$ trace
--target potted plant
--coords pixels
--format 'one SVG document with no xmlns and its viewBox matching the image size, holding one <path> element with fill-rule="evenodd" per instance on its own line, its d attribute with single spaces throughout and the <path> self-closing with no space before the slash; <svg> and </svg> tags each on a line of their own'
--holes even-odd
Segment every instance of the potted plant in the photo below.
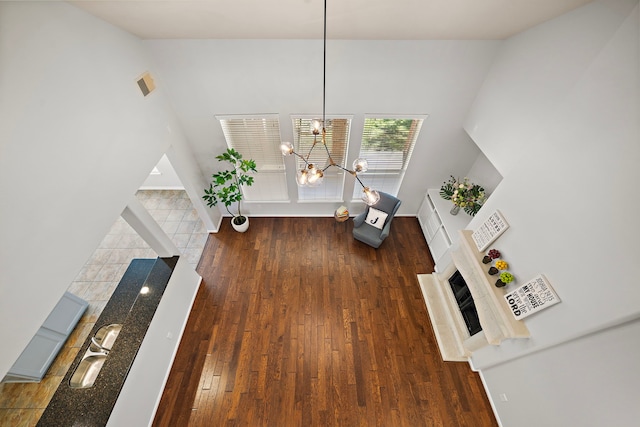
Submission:
<svg viewBox="0 0 640 427">
<path fill-rule="evenodd" d="M 510 273 L 506 271 L 501 273 L 498 280 L 496 281 L 495 286 L 499 288 L 504 286 L 514 281 L 514 276 Z"/>
<path fill-rule="evenodd" d="M 440 190 L 440 194 L 444 199 L 453 201 L 453 206 L 450 214 L 456 215 L 461 207 L 466 213 L 474 217 L 481 207 L 485 200 L 485 189 L 479 185 L 470 182 L 466 176 L 462 182 L 451 176 L 448 182 L 444 182 Z"/>
<path fill-rule="evenodd" d="M 249 172 L 257 172 L 255 160 L 244 160 L 241 154 L 232 148 L 228 148 L 225 152 L 215 157 L 220 161 L 231 163 L 231 168 L 216 173 L 212 175 L 213 180 L 210 184 L 209 188 L 204 190 L 205 193 L 203 197 L 209 207 L 217 206 L 218 202 L 222 202 L 232 218 L 231 222 L 233 227 L 236 231 L 243 232 L 247 230 L 249 225 L 249 219 L 241 214 L 241 202 L 243 198 L 242 185 L 250 186 L 254 183 L 254 178 Z M 228 210 L 233 202 L 238 202 L 237 215 Z"/>
</svg>

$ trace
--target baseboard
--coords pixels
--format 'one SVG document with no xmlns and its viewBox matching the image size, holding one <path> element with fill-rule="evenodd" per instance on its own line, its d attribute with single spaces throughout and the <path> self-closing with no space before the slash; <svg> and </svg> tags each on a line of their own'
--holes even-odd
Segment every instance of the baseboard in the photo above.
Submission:
<svg viewBox="0 0 640 427">
<path fill-rule="evenodd" d="M 476 371 L 479 375 L 484 389 L 490 404 L 496 420 L 499 427 L 502 427 L 503 425 L 500 418 L 495 405 L 491 394 L 485 381 L 482 371 Z"/>
<path fill-rule="evenodd" d="M 185 188 L 181 186 L 142 186 L 144 187 L 139 187 L 138 191 L 139 190 L 145 191 L 154 190 L 185 190 Z"/>
</svg>

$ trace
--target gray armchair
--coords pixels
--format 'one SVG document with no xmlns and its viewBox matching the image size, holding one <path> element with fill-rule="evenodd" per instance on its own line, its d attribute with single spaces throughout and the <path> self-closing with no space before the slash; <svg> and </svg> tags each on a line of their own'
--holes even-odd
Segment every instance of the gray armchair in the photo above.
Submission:
<svg viewBox="0 0 640 427">
<path fill-rule="evenodd" d="M 355 239 L 365 243 L 375 248 L 379 247 L 388 235 L 390 230 L 390 225 L 401 203 L 399 199 L 387 193 L 379 192 L 380 196 L 380 200 L 374 205 L 369 207 L 361 214 L 354 218 L 354 222 L 353 235 Z M 388 215 L 384 219 L 380 216 L 376 219 L 377 213 L 374 211 L 369 215 L 371 207 Z M 369 222 L 366 220 L 369 216 Z"/>
</svg>

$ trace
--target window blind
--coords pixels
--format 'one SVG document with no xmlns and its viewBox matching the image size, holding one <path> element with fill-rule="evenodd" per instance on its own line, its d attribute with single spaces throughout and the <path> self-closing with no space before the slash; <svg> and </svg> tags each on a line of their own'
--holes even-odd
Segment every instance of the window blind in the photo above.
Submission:
<svg viewBox="0 0 640 427">
<path fill-rule="evenodd" d="M 236 150 L 242 154 L 244 159 L 254 159 L 258 173 L 255 177 L 254 184 L 250 187 L 242 187 L 246 202 L 283 201 L 288 200 L 288 194 L 283 157 L 280 148 L 281 141 L 280 134 L 279 118 L 278 114 L 266 114 L 268 115 L 215 116 L 220 122 L 228 147 Z"/>
<path fill-rule="evenodd" d="M 370 171 L 400 171 L 405 169 L 410 159 L 416 141 L 422 125 L 423 119 L 372 118 L 366 117 L 364 125 L 361 148 L 359 157 L 367 159 Z"/>
<path fill-rule="evenodd" d="M 244 158 L 250 158 L 256 161 L 257 168 L 259 172 L 278 171 L 284 171 L 284 163 L 282 154 L 279 147 L 281 142 L 278 114 L 259 116 L 218 116 L 226 141 L 228 146 L 240 152 Z"/>
<path fill-rule="evenodd" d="M 405 117 L 379 117 L 367 116 L 365 120 L 359 157 L 368 160 L 368 171 L 360 178 L 370 187 L 397 196 L 401 184 L 424 120 L 427 116 Z M 356 186 L 353 195 L 354 199 L 360 198 L 362 189 Z"/>
</svg>

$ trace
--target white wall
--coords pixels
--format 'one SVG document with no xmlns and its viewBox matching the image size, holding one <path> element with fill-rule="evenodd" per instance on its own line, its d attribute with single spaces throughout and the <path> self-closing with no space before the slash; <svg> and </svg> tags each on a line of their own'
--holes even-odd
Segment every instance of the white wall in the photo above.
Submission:
<svg viewBox="0 0 640 427">
<path fill-rule="evenodd" d="M 480 152 L 476 160 L 469 171 L 466 175 L 471 182 L 481 185 L 485 190 L 486 195 L 489 196 L 493 193 L 502 180 L 502 176 L 484 154 Z"/>
<path fill-rule="evenodd" d="M 97 19 L 63 2 L 0 2 L 0 168 L 0 183 L 3 199 L 0 226 L 0 340 L 3 344 L 0 353 L 0 377 L 4 375 L 67 288 L 150 171 L 170 145 L 184 144 L 174 117 L 160 88 L 145 98 L 141 94 L 136 83 L 137 78 L 151 66 L 144 47 L 138 39 Z"/>
<path fill-rule="evenodd" d="M 501 250 L 520 284 L 540 273 L 545 274 L 563 302 L 524 320 L 532 334 L 529 340 L 513 340 L 473 353 L 473 366 L 487 371 L 486 380 L 492 394 L 503 393 L 514 397 L 498 408 L 504 425 L 598 425 L 598 418 L 580 414 L 612 414 L 613 425 L 625 425 L 628 414 L 640 415 L 638 406 L 625 408 L 624 416 L 617 414 L 616 398 L 624 402 L 629 392 L 638 398 L 637 379 L 624 374 L 638 369 L 626 351 L 640 352 L 640 340 L 630 327 L 606 333 L 612 341 L 610 359 L 602 358 L 598 340 L 581 342 L 579 353 L 575 344 L 560 345 L 550 350 L 545 349 L 640 314 L 640 287 L 636 286 L 640 271 L 637 244 L 640 230 L 636 216 L 640 203 L 635 196 L 640 164 L 639 20 L 637 0 L 596 1 L 505 41 L 468 117 L 464 127 L 504 178 L 485 206 L 469 225 L 472 230 L 494 210 L 499 208 L 512 227 L 493 245 Z M 587 393 L 599 388 L 609 390 L 608 398 L 587 406 L 576 397 L 588 386 Z M 572 365 L 563 375 L 554 378 L 544 373 L 551 361 L 558 365 Z M 530 396 L 539 396 L 539 402 L 552 402 L 561 408 L 561 417 L 555 412 L 545 413 Z M 540 417 L 523 418 L 517 413 L 536 414 Z M 594 372 L 589 379 L 582 378 L 583 372 Z M 586 419 L 587 423 L 575 423 L 575 419 Z M 597 374 L 606 369 L 608 376 Z"/>
<path fill-rule="evenodd" d="M 637 337 L 640 337 L 640 321 L 637 319 L 615 328 L 607 329 L 530 356 L 509 361 L 502 365 L 482 371 L 485 382 L 490 385 L 491 397 L 503 422 L 503 426 L 532 427 L 565 427 L 569 426 L 600 427 L 608 426 L 625 427 L 637 426 L 640 415 L 638 384 L 640 380 L 640 371 L 637 367 L 638 355 Z M 501 398 L 501 394 L 506 395 L 506 402 Z M 519 382 L 515 387 L 513 382 Z"/>
<path fill-rule="evenodd" d="M 357 156 L 365 113 L 428 114 L 429 118 L 425 121 L 399 195 L 403 202 L 399 214 L 415 215 L 426 190 L 440 185 L 450 174 L 463 175 L 471 168 L 480 151 L 460 126 L 494 58 L 499 41 L 350 41 L 329 39 L 327 43 L 327 73 L 326 102 L 327 114 L 353 114 L 347 165 Z M 322 109 L 322 40 L 146 40 L 147 45 L 158 67 L 157 81 L 167 85 L 172 103 L 205 176 L 210 176 L 219 166 L 214 156 L 226 148 L 221 128 L 214 116 L 218 114 L 246 114 L 279 113 L 282 140 L 293 141 L 291 114 L 320 114 Z M 289 187 L 290 203 L 247 203 L 243 205 L 250 215 L 330 215 L 342 203 L 296 203 L 296 188 L 294 184 Z M 353 178 L 348 176 L 345 194 L 348 203 L 352 193 Z M 346 202 L 352 214 L 363 209 L 362 203 L 353 208 Z M 289 158 L 288 167 L 293 167 L 293 160 Z"/>
<path fill-rule="evenodd" d="M 156 165 L 155 167 L 159 174 L 149 174 L 140 188 L 142 190 L 159 190 L 168 189 L 175 190 L 183 190 L 184 186 L 181 181 L 166 155 L 163 155 Z"/>
</svg>

